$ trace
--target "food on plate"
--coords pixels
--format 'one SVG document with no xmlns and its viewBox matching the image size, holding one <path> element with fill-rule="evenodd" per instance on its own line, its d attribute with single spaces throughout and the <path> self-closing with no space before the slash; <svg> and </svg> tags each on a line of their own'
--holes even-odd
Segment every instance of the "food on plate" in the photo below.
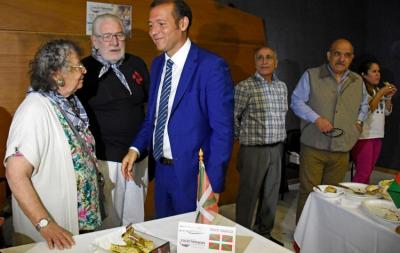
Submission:
<svg viewBox="0 0 400 253">
<path fill-rule="evenodd" d="M 388 179 L 384 180 L 381 180 L 379 183 L 380 188 L 380 192 L 383 198 L 387 200 L 391 200 L 391 198 L 387 191 L 387 190 L 391 184 L 394 180 L 395 179 Z"/>
<path fill-rule="evenodd" d="M 132 225 L 128 225 L 126 231 L 121 236 L 126 245 L 111 244 L 110 249 L 111 251 L 121 253 L 147 253 L 154 249 L 154 245 L 153 241 L 144 238 L 139 235 L 140 234 L 135 233 L 134 228 Z"/>
<path fill-rule="evenodd" d="M 371 195 L 375 195 L 375 194 L 379 193 L 380 189 L 381 188 L 377 185 L 368 185 L 365 190 L 366 190 L 366 193 Z"/>
<path fill-rule="evenodd" d="M 397 222 L 400 221 L 400 215 L 398 214 L 393 210 L 389 209 L 390 210 L 386 213 L 385 213 L 383 218 L 389 220 Z"/>
<path fill-rule="evenodd" d="M 337 190 L 334 186 L 328 185 L 329 186 L 325 187 L 324 192 L 332 193 L 336 193 L 337 191 Z"/>
<path fill-rule="evenodd" d="M 380 186 L 383 187 L 389 187 L 394 180 L 395 179 L 388 179 L 384 180 L 381 180 L 379 183 Z"/>
<path fill-rule="evenodd" d="M 390 195 L 386 192 L 388 191 L 382 188 L 380 188 L 379 192 L 385 200 L 391 200 Z"/>
</svg>

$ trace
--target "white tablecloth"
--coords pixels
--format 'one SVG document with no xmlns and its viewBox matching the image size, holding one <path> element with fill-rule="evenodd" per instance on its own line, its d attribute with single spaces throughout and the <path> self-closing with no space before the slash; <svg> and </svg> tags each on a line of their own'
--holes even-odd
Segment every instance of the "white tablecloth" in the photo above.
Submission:
<svg viewBox="0 0 400 253">
<path fill-rule="evenodd" d="M 224 217 L 219 215 L 217 218 L 217 225 L 221 225 L 236 226 L 237 230 L 237 238 L 236 242 L 237 246 L 236 252 L 240 253 L 244 252 L 253 253 L 292 253 L 288 249 L 284 248 L 265 238 Z M 154 220 L 136 224 L 134 226 L 137 230 L 169 241 L 174 252 L 176 252 L 177 230 L 179 221 L 193 222 L 195 219 L 195 212 L 174 216 L 162 219 Z M 4 249 L 0 249 L 0 253 L 19 253 L 26 252 L 31 253 L 54 252 L 77 253 L 94 252 L 90 246 L 94 239 L 100 236 L 110 233 L 119 228 L 106 230 L 80 235 L 74 237 L 76 244 L 72 249 L 60 251 L 58 250 L 49 250 L 46 243 L 42 242 Z M 242 245 L 239 248 L 238 245 Z"/>
<path fill-rule="evenodd" d="M 294 238 L 300 248 L 302 253 L 344 253 L 348 252 L 357 253 L 389 253 L 400 252 L 400 235 L 395 233 L 395 229 L 396 225 L 384 222 L 378 222 L 374 220 L 360 207 L 350 207 L 341 204 L 341 197 L 337 198 L 325 198 L 313 192 L 308 198 L 305 206 L 295 231 Z"/>
</svg>

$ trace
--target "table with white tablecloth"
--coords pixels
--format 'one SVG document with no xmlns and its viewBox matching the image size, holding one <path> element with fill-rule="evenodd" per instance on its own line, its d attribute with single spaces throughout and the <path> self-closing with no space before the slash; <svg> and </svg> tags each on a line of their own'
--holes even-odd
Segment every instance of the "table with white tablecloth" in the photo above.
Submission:
<svg viewBox="0 0 400 253">
<path fill-rule="evenodd" d="M 364 210 L 359 206 L 354 206 L 344 205 L 342 201 L 343 197 L 333 198 L 326 198 L 322 197 L 313 191 L 308 198 L 295 231 L 294 238 L 299 247 L 301 252 L 308 253 L 344 253 L 348 252 L 361 253 L 389 253 L 400 252 L 400 235 L 395 232 L 396 225 L 385 221 L 379 222 L 374 219 Z"/>
<path fill-rule="evenodd" d="M 243 252 L 250 253 L 258 252 L 256 253 L 292 253 L 289 250 L 247 229 L 220 215 L 218 215 L 216 219 L 216 225 L 235 226 L 237 229 L 237 234 L 236 243 L 237 247 L 236 252 L 241 253 Z M 134 226 L 137 230 L 170 242 L 172 250 L 172 252 L 176 252 L 177 234 L 178 225 L 179 221 L 192 222 L 195 220 L 195 212 L 183 214 L 136 224 Z M 64 250 L 49 250 L 46 243 L 42 242 L 4 249 L 0 249 L 0 253 L 20 253 L 24 252 L 31 253 L 56 252 L 71 253 L 69 252 L 77 253 L 94 252 L 93 247 L 91 247 L 91 243 L 98 237 L 115 232 L 118 228 L 114 228 L 76 236 L 74 236 L 76 244 L 72 249 Z"/>
</svg>

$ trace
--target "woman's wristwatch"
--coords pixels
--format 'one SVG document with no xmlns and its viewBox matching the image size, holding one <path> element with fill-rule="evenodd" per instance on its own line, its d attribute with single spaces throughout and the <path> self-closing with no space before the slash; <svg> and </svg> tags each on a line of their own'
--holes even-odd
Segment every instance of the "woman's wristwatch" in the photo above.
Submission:
<svg viewBox="0 0 400 253">
<path fill-rule="evenodd" d="M 49 218 L 43 218 L 39 220 L 39 221 L 35 226 L 36 229 L 39 233 L 41 229 L 46 227 L 51 221 Z"/>
</svg>

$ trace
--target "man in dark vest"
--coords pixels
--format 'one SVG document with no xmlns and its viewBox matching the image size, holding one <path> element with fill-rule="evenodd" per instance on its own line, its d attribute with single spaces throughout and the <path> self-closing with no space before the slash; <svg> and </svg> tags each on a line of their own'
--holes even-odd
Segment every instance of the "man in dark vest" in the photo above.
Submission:
<svg viewBox="0 0 400 253">
<path fill-rule="evenodd" d="M 354 57 L 352 44 L 347 39 L 337 39 L 331 45 L 327 55 L 328 64 L 306 70 L 299 81 L 292 95 L 291 107 L 295 114 L 301 118 L 300 177 L 300 185 L 296 219 L 299 219 L 306 200 L 314 185 L 325 184 L 334 185 L 342 181 L 348 168 L 349 152 L 357 140 L 362 129 L 363 120 L 367 117 L 368 109 L 367 95 L 361 77 L 348 69 Z"/>
</svg>

